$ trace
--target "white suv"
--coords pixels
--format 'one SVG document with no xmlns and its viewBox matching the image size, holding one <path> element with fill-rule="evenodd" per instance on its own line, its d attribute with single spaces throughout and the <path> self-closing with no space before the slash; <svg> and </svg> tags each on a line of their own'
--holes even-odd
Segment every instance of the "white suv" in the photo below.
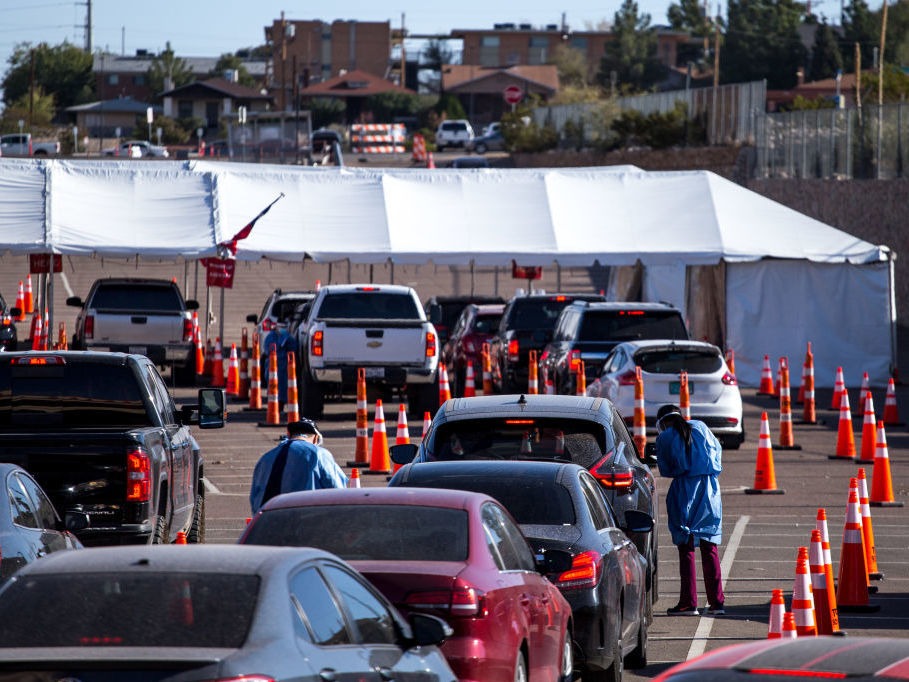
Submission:
<svg viewBox="0 0 909 682">
<path fill-rule="evenodd" d="M 446 146 L 465 147 L 474 137 L 474 132 L 468 120 L 458 119 L 443 121 L 437 128 L 435 139 L 437 150 L 442 151 Z"/>
</svg>

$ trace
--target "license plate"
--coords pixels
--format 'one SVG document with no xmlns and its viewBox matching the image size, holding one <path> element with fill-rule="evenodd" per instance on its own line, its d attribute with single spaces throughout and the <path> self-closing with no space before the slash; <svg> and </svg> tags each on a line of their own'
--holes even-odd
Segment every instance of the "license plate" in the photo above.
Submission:
<svg viewBox="0 0 909 682">
<path fill-rule="evenodd" d="M 365 377 L 368 379 L 379 379 L 384 378 L 384 367 L 365 367 Z"/>
<path fill-rule="evenodd" d="M 147 346 L 129 346 L 127 351 L 131 354 L 147 355 Z"/>
<path fill-rule="evenodd" d="M 680 392 L 680 382 L 669 382 L 669 393 L 673 395 L 678 395 Z M 688 383 L 689 394 L 693 394 L 695 390 L 695 384 L 691 382 Z"/>
</svg>

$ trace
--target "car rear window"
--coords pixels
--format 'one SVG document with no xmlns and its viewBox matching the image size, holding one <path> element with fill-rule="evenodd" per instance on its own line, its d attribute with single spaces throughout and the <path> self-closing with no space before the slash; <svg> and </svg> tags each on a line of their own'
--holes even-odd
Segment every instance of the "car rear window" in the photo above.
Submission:
<svg viewBox="0 0 909 682">
<path fill-rule="evenodd" d="M 561 312 L 572 301 L 566 297 L 553 297 L 544 299 L 517 300 L 513 302 L 511 311 L 509 315 L 509 327 L 518 330 L 552 330 Z"/>
<path fill-rule="evenodd" d="M 256 605 L 260 582 L 257 576 L 217 573 L 152 573 L 117 575 L 109 573 L 76 573 L 20 577 L 6 588 L 0 601 L 0 643 L 5 647 L 144 647 L 200 647 L 239 648 L 245 641 Z"/>
<path fill-rule="evenodd" d="M 655 374 L 669 374 L 676 375 L 684 370 L 691 374 L 708 374 L 718 371 L 722 365 L 722 360 L 717 351 L 688 349 L 662 349 L 641 351 L 635 354 L 635 364 L 641 366 L 642 371 Z"/>
<path fill-rule="evenodd" d="M 687 339 L 688 335 L 683 320 L 678 312 L 670 311 L 621 310 L 617 311 L 588 311 L 583 317 L 579 337 L 583 341 L 624 341 L 644 339 Z"/>
<path fill-rule="evenodd" d="M 496 314 L 492 315 L 478 315 L 474 323 L 473 331 L 476 333 L 488 334 L 493 333 L 497 330 L 501 320 L 501 314 Z"/>
<path fill-rule="evenodd" d="M 397 319 L 420 320 L 420 310 L 415 301 L 410 295 L 378 292 L 347 292 L 327 295 L 320 304 L 318 314 L 319 318 L 340 319 Z"/>
<path fill-rule="evenodd" d="M 458 461 L 466 459 L 533 459 L 570 461 L 589 468 L 615 445 L 611 442 L 611 432 L 595 421 L 558 418 L 488 418 L 453 421 L 441 424 L 433 433 L 427 445 L 427 461 Z"/>
<path fill-rule="evenodd" d="M 331 505 L 268 510 L 261 515 L 250 528 L 245 544 L 291 546 L 312 546 L 334 553 L 347 560 L 464 561 L 468 555 L 468 513 L 461 509 L 407 505 Z"/>
<path fill-rule="evenodd" d="M 271 316 L 280 321 L 288 322 L 293 316 L 298 306 L 303 305 L 308 300 L 312 300 L 304 297 L 294 297 L 292 298 L 284 298 L 276 300 L 271 311 Z"/>
<path fill-rule="evenodd" d="M 182 311 L 183 308 L 178 291 L 172 286 L 141 285 L 121 285 L 99 286 L 91 300 L 91 306 L 96 309 L 138 311 Z"/>
</svg>

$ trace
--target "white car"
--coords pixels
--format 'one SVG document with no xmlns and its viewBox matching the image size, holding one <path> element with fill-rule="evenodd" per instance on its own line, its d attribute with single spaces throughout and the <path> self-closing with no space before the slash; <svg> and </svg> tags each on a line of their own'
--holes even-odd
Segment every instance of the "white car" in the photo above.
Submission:
<svg viewBox="0 0 909 682">
<path fill-rule="evenodd" d="M 440 152 L 446 147 L 450 146 L 455 147 L 467 147 L 474 137 L 474 132 L 471 125 L 467 120 L 461 119 L 447 120 L 440 123 L 436 131 L 435 142 L 437 148 Z"/>
<path fill-rule="evenodd" d="M 656 413 L 663 404 L 679 404 L 680 371 L 687 371 L 690 396 L 690 418 L 703 421 L 720 440 L 725 449 L 738 449 L 745 437 L 741 394 L 735 376 L 731 374 L 720 349 L 713 344 L 697 341 L 643 340 L 619 343 L 607 357 L 600 374 L 587 388 L 587 396 L 604 397 L 612 401 L 629 427 L 633 426 L 635 377 L 635 366 L 641 366 L 644 386 L 645 412 L 648 436 L 656 436 Z"/>
<path fill-rule="evenodd" d="M 147 141 L 141 140 L 129 140 L 121 143 L 118 149 L 114 148 L 106 148 L 101 153 L 106 156 L 113 156 L 117 155 L 126 158 L 169 158 L 170 154 L 166 147 L 153 144 Z"/>
</svg>

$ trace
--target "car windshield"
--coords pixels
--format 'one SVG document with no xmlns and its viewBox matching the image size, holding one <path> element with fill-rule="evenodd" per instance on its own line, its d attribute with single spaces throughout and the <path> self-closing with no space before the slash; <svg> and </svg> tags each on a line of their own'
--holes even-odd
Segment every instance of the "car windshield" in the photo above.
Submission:
<svg viewBox="0 0 909 682">
<path fill-rule="evenodd" d="M 411 295 L 376 292 L 345 292 L 331 294 L 325 297 L 320 306 L 318 313 L 320 318 L 341 319 L 403 319 L 416 320 L 420 319 L 420 311 Z"/>
<path fill-rule="evenodd" d="M 441 424 L 433 433 L 427 445 L 427 461 L 437 461 L 475 459 L 534 459 L 571 461 L 586 467 L 591 466 L 615 446 L 605 442 L 612 434 L 599 423 L 592 421 L 557 418 L 489 418 L 451 421 Z"/>
<path fill-rule="evenodd" d="M 630 310 L 619 311 L 589 311 L 584 316 L 581 326 L 579 337 L 581 341 L 593 341 L 604 340 L 621 341 L 643 339 L 688 339 L 682 319 L 677 312 Z"/>
<path fill-rule="evenodd" d="M 170 286 L 140 285 L 131 285 L 127 287 L 112 284 L 108 286 L 100 286 L 95 292 L 91 301 L 92 307 L 96 309 L 117 310 L 126 310 L 136 312 L 149 311 L 179 311 L 183 309 L 178 292 L 175 288 Z"/>
<path fill-rule="evenodd" d="M 652 374 L 664 374 L 677 375 L 682 371 L 686 371 L 690 374 L 709 374 L 718 371 L 722 365 L 722 359 L 717 351 L 702 349 L 665 349 L 641 351 L 635 354 L 635 364 L 640 366 L 644 372 Z"/>
<path fill-rule="evenodd" d="M 317 547 L 336 554 L 346 560 L 366 559 L 388 561 L 465 561 L 468 555 L 468 516 L 465 510 L 412 505 L 384 505 L 333 505 L 275 509 L 264 512 L 250 528 L 245 544 Z"/>
<path fill-rule="evenodd" d="M 518 330 L 552 330 L 561 312 L 571 301 L 564 297 L 552 297 L 554 298 L 518 300 L 514 301 L 510 316 L 509 327 Z"/>
<path fill-rule="evenodd" d="M 4 647 L 107 647 L 201 647 L 238 648 L 244 643 L 253 617 L 259 589 L 258 576 L 217 573 L 151 573 L 140 574 L 80 573 L 38 575 L 18 578 L 5 589 L 0 604 L 0 643 Z"/>
</svg>

